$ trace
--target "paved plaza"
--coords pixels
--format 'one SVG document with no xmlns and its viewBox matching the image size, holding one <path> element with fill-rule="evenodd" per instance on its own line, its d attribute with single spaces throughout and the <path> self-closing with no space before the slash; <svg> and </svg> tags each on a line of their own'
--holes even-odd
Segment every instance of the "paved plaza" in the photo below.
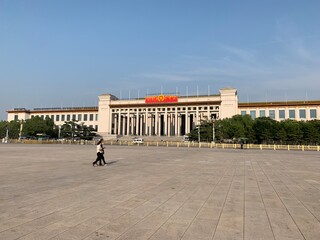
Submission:
<svg viewBox="0 0 320 240">
<path fill-rule="evenodd" d="M 246 239 L 259 240 L 320 239 L 320 152 L 242 150 L 238 149 L 210 149 L 134 146 L 107 146 L 106 153 L 107 166 L 92 167 L 92 163 L 95 158 L 95 145 L 50 145 L 0 144 L 0 240 L 81 239 L 90 240 L 97 239 L 168 240 L 172 239 L 195 240 L 229 240 Z"/>
</svg>

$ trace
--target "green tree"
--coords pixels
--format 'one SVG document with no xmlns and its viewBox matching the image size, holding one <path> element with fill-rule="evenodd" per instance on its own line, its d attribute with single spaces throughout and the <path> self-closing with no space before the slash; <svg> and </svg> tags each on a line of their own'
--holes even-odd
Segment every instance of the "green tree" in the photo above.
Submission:
<svg viewBox="0 0 320 240">
<path fill-rule="evenodd" d="M 277 123 L 276 128 L 276 133 L 274 139 L 276 143 L 283 144 L 287 144 L 287 139 L 286 124 L 283 120 L 282 122 Z"/>
<path fill-rule="evenodd" d="M 13 120 L 9 122 L 8 125 L 7 124 L 9 138 L 13 139 L 17 139 L 19 138 L 20 128 L 20 122 L 18 121 Z"/>
<path fill-rule="evenodd" d="M 249 115 L 243 115 L 245 116 L 240 115 L 236 115 L 231 118 L 229 118 L 222 120 L 227 122 L 226 127 L 225 125 L 224 131 L 227 131 L 223 135 L 227 136 L 228 139 L 235 139 L 244 138 L 248 140 L 249 142 L 253 142 L 254 141 L 254 137 L 253 124 L 254 122 Z"/>
<path fill-rule="evenodd" d="M 263 143 L 267 144 L 274 143 L 274 141 L 276 133 L 276 126 L 277 122 L 274 120 L 267 117 L 260 117 L 262 118 L 258 118 L 253 122 L 253 126 L 252 128 L 255 135 L 255 137 L 256 143 L 260 144 Z"/>
<path fill-rule="evenodd" d="M 49 136 L 53 138 L 57 137 L 57 129 L 54 124 L 53 120 L 48 117 L 45 118 L 47 119 L 44 119 L 38 116 L 35 116 L 30 119 L 25 120 L 23 124 L 23 129 L 22 131 L 24 136 L 31 137 L 37 137 L 38 134 L 43 134 Z"/>
<path fill-rule="evenodd" d="M 83 124 L 78 124 L 78 121 L 74 120 L 72 121 L 68 121 L 64 123 L 61 127 L 61 137 L 71 139 L 78 138 L 87 140 L 92 139 L 92 137 L 96 135 L 94 132 L 94 129 Z"/>
<path fill-rule="evenodd" d="M 302 122 L 300 123 L 303 134 L 303 142 L 304 144 L 308 144 L 315 145 L 320 144 L 320 121 L 318 120 L 311 120 L 313 121 Z"/>
<path fill-rule="evenodd" d="M 95 131 L 95 129 L 89 126 L 87 126 L 82 123 L 80 126 L 79 137 L 82 139 L 86 140 L 90 140 L 97 134 L 93 131 Z"/>
<path fill-rule="evenodd" d="M 303 136 L 303 133 L 300 126 L 299 122 L 294 120 L 285 120 L 284 123 L 287 139 L 287 144 L 301 144 Z"/>
<path fill-rule="evenodd" d="M 0 121 L 0 137 L 1 139 L 5 137 L 6 136 L 6 132 L 8 124 L 8 122 L 6 121 Z"/>
</svg>

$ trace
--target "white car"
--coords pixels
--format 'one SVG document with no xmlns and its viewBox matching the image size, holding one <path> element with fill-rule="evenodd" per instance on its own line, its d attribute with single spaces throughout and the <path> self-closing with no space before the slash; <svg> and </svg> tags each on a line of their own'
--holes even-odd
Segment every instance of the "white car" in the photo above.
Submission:
<svg viewBox="0 0 320 240">
<path fill-rule="evenodd" d="M 137 138 L 133 139 L 132 143 L 136 144 L 140 144 L 144 143 L 144 139 L 140 138 Z"/>
</svg>

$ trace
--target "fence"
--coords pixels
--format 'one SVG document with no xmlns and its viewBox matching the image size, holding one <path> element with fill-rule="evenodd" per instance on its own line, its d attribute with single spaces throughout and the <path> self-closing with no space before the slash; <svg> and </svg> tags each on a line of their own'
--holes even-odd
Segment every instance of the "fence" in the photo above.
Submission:
<svg viewBox="0 0 320 240">
<path fill-rule="evenodd" d="M 150 147 L 152 146 L 161 147 L 194 148 L 207 148 L 230 149 L 241 149 L 241 144 L 214 143 L 199 142 L 180 142 L 160 141 L 156 141 L 158 142 L 153 141 L 141 143 L 134 143 L 131 141 L 122 141 L 111 140 L 103 142 L 106 145 L 133 146 L 139 147 L 144 146 Z M 262 144 L 243 144 L 243 149 L 269 150 L 275 150 L 298 151 L 320 151 L 320 146 L 312 145 L 270 145 Z M 93 141 L 83 140 L 78 141 L 66 140 L 62 141 L 52 140 L 44 140 L 40 141 L 36 140 L 18 140 L 12 139 L 8 142 L 13 143 L 38 144 L 66 144 L 89 145 L 93 145 L 97 142 Z"/>
<path fill-rule="evenodd" d="M 231 149 L 241 149 L 241 144 L 235 144 L 217 143 L 213 143 L 199 142 L 201 143 L 193 142 L 171 142 L 167 141 L 155 142 L 133 143 L 129 141 L 108 141 L 104 144 L 110 145 L 114 145 L 137 146 L 142 146 L 171 147 L 175 147 L 180 148 L 178 147 L 191 148 L 208 148 Z M 284 150 L 291 151 L 289 150 L 304 151 L 320 151 L 320 146 L 304 145 L 275 145 L 255 144 L 243 144 L 243 149 L 247 149 L 268 150 Z"/>
</svg>

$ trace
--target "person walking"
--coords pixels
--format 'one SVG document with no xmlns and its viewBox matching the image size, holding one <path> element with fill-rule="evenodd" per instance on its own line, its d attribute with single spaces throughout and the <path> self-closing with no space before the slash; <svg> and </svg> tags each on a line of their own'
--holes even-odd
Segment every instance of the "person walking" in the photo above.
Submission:
<svg viewBox="0 0 320 240">
<path fill-rule="evenodd" d="M 97 165 L 98 161 L 99 161 L 99 165 L 102 166 L 102 160 L 105 166 L 106 164 L 104 157 L 104 147 L 102 143 L 103 143 L 103 139 L 100 139 L 97 143 L 97 156 L 96 160 L 92 163 L 94 167 L 96 165 Z"/>
</svg>

